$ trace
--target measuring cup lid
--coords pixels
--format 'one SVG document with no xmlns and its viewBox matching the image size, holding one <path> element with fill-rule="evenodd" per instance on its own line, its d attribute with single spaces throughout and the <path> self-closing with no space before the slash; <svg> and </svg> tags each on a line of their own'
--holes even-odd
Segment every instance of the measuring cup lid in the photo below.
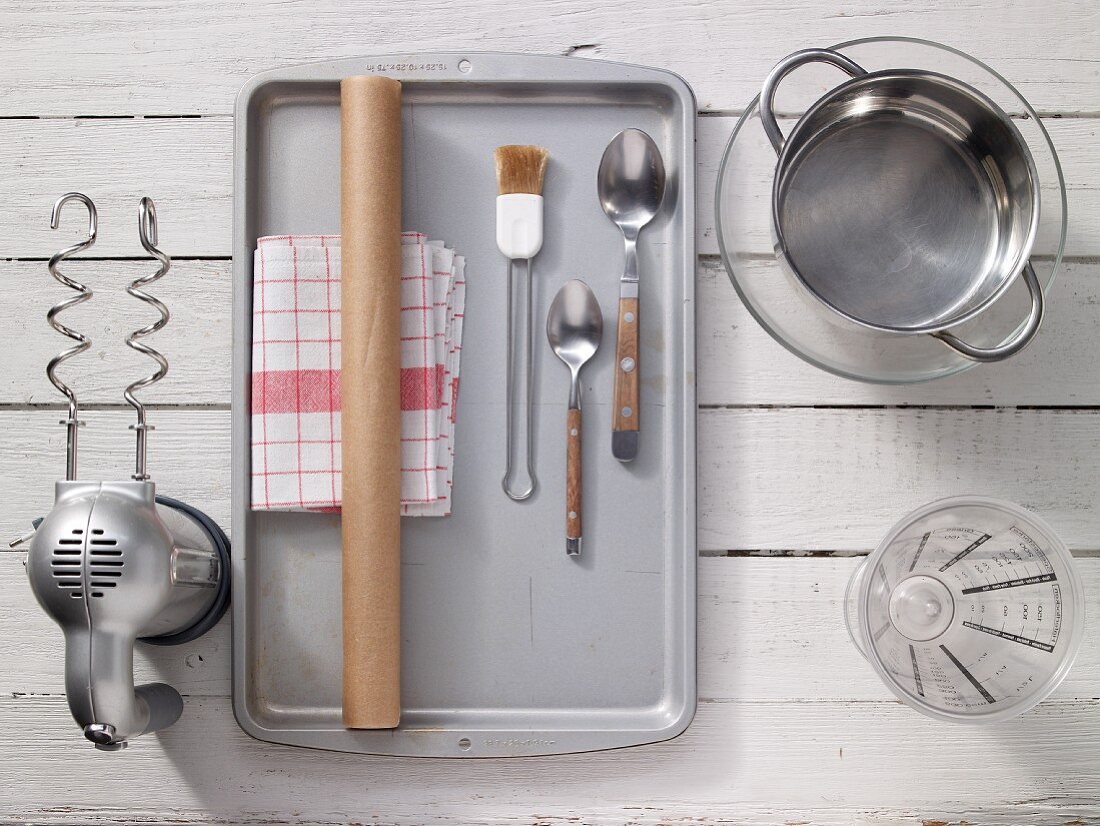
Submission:
<svg viewBox="0 0 1100 826">
<path fill-rule="evenodd" d="M 1080 580 L 1067 547 L 1043 519 L 1011 502 L 980 496 L 960 496 L 935 501 L 907 515 L 894 526 L 854 576 L 855 612 L 854 641 L 888 687 L 900 700 L 932 718 L 957 722 L 989 722 L 1015 717 L 1042 701 L 1064 679 L 1079 649 L 1084 623 L 1084 601 Z"/>
</svg>

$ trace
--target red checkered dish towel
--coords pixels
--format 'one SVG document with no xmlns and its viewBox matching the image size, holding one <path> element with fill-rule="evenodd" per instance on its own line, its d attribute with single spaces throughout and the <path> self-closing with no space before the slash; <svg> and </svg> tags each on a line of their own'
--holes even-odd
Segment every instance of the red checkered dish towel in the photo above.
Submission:
<svg viewBox="0 0 1100 826">
<path fill-rule="evenodd" d="M 259 510 L 334 510 L 341 505 L 340 384 L 340 236 L 283 236 L 260 237 L 254 262 L 251 437 L 252 441 L 252 508 Z M 464 258 L 420 233 L 402 235 L 401 348 L 402 514 L 413 516 L 441 516 L 450 514 L 454 456 L 453 442 L 465 295 Z"/>
</svg>

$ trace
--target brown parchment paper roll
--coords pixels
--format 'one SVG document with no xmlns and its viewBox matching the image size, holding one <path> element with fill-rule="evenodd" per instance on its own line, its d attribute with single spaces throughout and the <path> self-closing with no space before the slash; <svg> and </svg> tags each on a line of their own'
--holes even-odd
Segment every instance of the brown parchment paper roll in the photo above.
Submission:
<svg viewBox="0 0 1100 826">
<path fill-rule="evenodd" d="M 341 313 L 343 648 L 343 720 L 347 728 L 375 729 L 397 727 L 400 714 L 400 290 L 401 180 L 401 83 L 380 76 L 356 76 L 341 82 L 341 242 L 342 260 Z"/>
</svg>

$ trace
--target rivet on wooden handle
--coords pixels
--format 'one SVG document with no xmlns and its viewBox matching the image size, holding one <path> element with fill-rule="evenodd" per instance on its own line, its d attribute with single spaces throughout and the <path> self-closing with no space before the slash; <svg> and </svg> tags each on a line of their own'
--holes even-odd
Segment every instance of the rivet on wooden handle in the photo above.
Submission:
<svg viewBox="0 0 1100 826">
<path fill-rule="evenodd" d="M 566 522 L 567 554 L 576 555 L 580 554 L 582 490 L 582 460 L 581 441 L 582 419 L 580 409 L 569 409 L 567 420 L 567 468 L 566 491 Z"/>
<path fill-rule="evenodd" d="M 639 323 L 637 298 L 621 298 L 619 304 L 614 386 L 613 423 L 613 455 L 624 462 L 634 458 L 637 452 L 640 411 L 639 406 L 639 354 L 638 337 Z"/>
</svg>

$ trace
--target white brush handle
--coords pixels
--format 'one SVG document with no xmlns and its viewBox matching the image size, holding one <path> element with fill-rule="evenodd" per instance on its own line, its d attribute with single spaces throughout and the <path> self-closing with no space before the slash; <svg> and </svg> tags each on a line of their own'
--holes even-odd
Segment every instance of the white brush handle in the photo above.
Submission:
<svg viewBox="0 0 1100 826">
<path fill-rule="evenodd" d="M 515 193 L 497 196 L 497 211 L 496 235 L 498 246 L 503 255 L 512 260 L 533 258 L 541 248 L 543 240 L 543 196 L 526 193 Z"/>
</svg>

